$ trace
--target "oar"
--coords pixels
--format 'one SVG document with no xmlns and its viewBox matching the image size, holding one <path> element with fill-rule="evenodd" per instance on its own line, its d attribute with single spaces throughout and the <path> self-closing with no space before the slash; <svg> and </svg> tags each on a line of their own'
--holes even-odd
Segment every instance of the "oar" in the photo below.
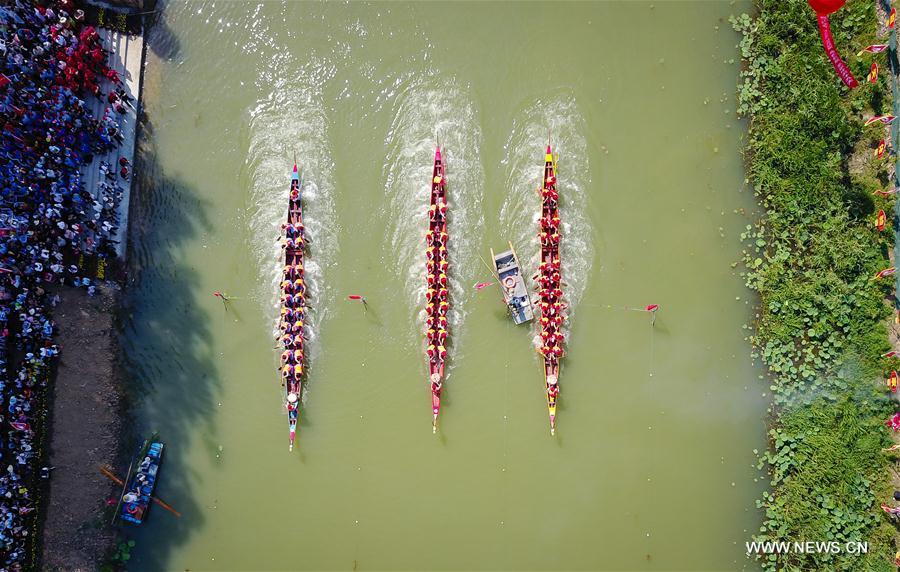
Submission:
<svg viewBox="0 0 900 572">
<path fill-rule="evenodd" d="M 125 486 L 124 482 L 113 474 L 108 468 L 101 466 L 99 468 L 101 473 L 118 485 Z M 172 513 L 177 517 L 181 518 L 181 514 L 165 502 L 153 496 L 151 500 Z M 118 508 L 117 513 L 118 515 Z"/>
</svg>

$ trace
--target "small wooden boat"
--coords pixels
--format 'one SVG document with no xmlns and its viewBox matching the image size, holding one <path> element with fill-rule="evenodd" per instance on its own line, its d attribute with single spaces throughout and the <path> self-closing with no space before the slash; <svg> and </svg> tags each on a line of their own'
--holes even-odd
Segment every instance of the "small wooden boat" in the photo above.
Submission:
<svg viewBox="0 0 900 572">
<path fill-rule="evenodd" d="M 303 223 L 301 188 L 301 179 L 296 161 L 292 172 L 287 219 L 283 227 L 282 245 L 284 250 L 284 263 L 282 279 L 280 286 L 281 302 L 281 312 L 279 325 L 281 353 L 280 364 L 281 376 L 284 389 L 284 404 L 288 414 L 289 430 L 289 452 L 293 449 L 299 417 L 300 402 L 302 395 L 302 382 L 306 373 L 305 340 L 304 324 L 307 305 L 304 266 L 304 254 L 306 246 L 306 235 Z"/>
<path fill-rule="evenodd" d="M 502 295 L 513 319 L 516 324 L 521 324 L 531 321 L 534 316 L 532 304 L 527 289 L 523 274 L 514 249 L 511 243 L 509 243 L 510 250 L 495 254 L 492 248 L 491 253 Z"/>
<path fill-rule="evenodd" d="M 435 150 L 428 216 L 428 230 L 426 234 L 426 326 L 425 336 L 426 356 L 429 375 L 429 382 L 432 398 L 433 432 L 436 432 L 441 403 L 440 399 L 443 385 L 446 354 L 445 345 L 449 336 L 447 315 L 450 307 L 448 273 L 449 266 L 447 244 L 449 238 L 447 230 L 447 218 L 446 185 L 443 160 L 438 146 Z"/>
<path fill-rule="evenodd" d="M 152 495 L 156 481 L 164 444 L 154 439 L 145 441 L 138 454 L 139 463 L 135 471 L 126 477 L 126 484 L 120 501 L 121 509 L 119 515 L 121 519 L 136 524 L 141 524 L 145 518 L 152 499 Z"/>
</svg>

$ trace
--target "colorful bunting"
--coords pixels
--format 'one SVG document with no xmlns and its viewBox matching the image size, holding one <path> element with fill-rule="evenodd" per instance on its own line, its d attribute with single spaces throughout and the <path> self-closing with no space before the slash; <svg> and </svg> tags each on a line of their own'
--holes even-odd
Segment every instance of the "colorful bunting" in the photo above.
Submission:
<svg viewBox="0 0 900 572">
<path fill-rule="evenodd" d="M 889 29 L 893 29 L 895 23 L 896 15 L 896 10 L 895 8 L 891 8 L 888 21 L 888 27 Z"/>
<path fill-rule="evenodd" d="M 886 149 L 886 141 L 885 139 L 881 139 L 876 149 L 876 158 L 881 158 L 883 155 Z"/>
<path fill-rule="evenodd" d="M 888 44 L 875 44 L 868 46 L 856 54 L 858 57 L 863 55 L 866 52 L 874 54 L 880 53 L 884 51 L 888 48 Z"/>
<path fill-rule="evenodd" d="M 882 270 L 875 274 L 875 278 L 878 279 L 893 275 L 896 271 L 896 267 L 890 267 Z"/>
<path fill-rule="evenodd" d="M 884 231 L 886 224 L 886 215 L 884 210 L 879 210 L 876 219 L 876 228 L 880 231 Z"/>
<path fill-rule="evenodd" d="M 873 84 L 877 82 L 878 74 L 878 66 L 876 62 L 873 62 L 871 65 L 870 70 L 867 76 L 869 83 Z"/>
<path fill-rule="evenodd" d="M 898 375 L 897 371 L 892 371 L 888 379 L 887 384 L 889 389 L 891 393 L 896 393 L 898 389 Z"/>
<path fill-rule="evenodd" d="M 887 115 L 881 115 L 875 116 L 866 121 L 865 124 L 867 126 L 877 122 L 881 122 L 883 124 L 887 125 L 891 124 L 894 120 L 895 116 L 889 114 Z"/>
<path fill-rule="evenodd" d="M 889 191 L 880 190 L 880 189 L 873 192 L 874 195 L 886 197 L 897 193 L 898 189 L 896 188 Z"/>
<path fill-rule="evenodd" d="M 894 357 L 900 355 L 900 352 L 899 352 L 895 350 L 892 350 L 882 355 L 881 357 Z"/>
</svg>

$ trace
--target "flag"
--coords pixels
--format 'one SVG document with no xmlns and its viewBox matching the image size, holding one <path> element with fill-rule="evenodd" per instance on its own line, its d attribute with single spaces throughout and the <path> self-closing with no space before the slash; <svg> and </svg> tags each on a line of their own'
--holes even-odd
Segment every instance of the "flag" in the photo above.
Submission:
<svg viewBox="0 0 900 572">
<path fill-rule="evenodd" d="M 886 215 L 884 210 L 879 210 L 876 220 L 876 227 L 879 231 L 883 231 L 885 229 L 886 221 Z"/>
<path fill-rule="evenodd" d="M 26 431 L 30 428 L 29 427 L 28 423 L 22 422 L 10 422 L 10 426 L 17 430 L 22 431 Z"/>
<path fill-rule="evenodd" d="M 898 352 L 894 350 L 893 350 L 881 355 L 883 356 L 880 357 L 894 357 L 900 355 L 900 352 Z"/>
<path fill-rule="evenodd" d="M 494 282 L 482 282 L 474 285 L 475 289 L 477 290 L 481 290 L 485 288 L 494 284 Z"/>
<path fill-rule="evenodd" d="M 886 147 L 886 143 L 885 139 L 881 139 L 876 149 L 876 157 L 880 159 L 883 155 L 885 151 Z"/>
<path fill-rule="evenodd" d="M 893 29 L 895 23 L 896 15 L 896 10 L 895 8 L 891 8 L 888 21 L 888 27 L 889 29 Z"/>
<path fill-rule="evenodd" d="M 877 279 L 882 278 L 893 275 L 896 271 L 896 267 L 889 267 L 876 273 L 875 278 Z"/>
<path fill-rule="evenodd" d="M 865 124 L 867 126 L 877 122 L 880 122 L 886 125 L 890 124 L 895 120 L 895 116 L 889 114 L 887 115 L 881 115 L 875 116 L 866 121 Z"/>
<path fill-rule="evenodd" d="M 898 389 L 898 375 L 897 371 L 891 371 L 889 378 L 887 382 L 888 387 L 892 393 L 896 393 Z"/>
<path fill-rule="evenodd" d="M 861 56 L 866 52 L 874 54 L 880 53 L 884 51 L 888 48 L 888 44 L 875 44 L 868 46 L 859 52 L 858 51 L 857 57 Z"/>
<path fill-rule="evenodd" d="M 645 307 L 645 311 L 650 312 L 654 312 L 658 310 L 659 306 L 658 304 L 651 304 Z"/>
<path fill-rule="evenodd" d="M 900 513 L 900 507 L 896 508 L 893 508 L 886 504 L 882 503 L 880 506 L 885 512 L 891 514 L 895 514 Z"/>
<path fill-rule="evenodd" d="M 362 296 L 360 295 L 348 295 L 348 300 L 362 300 Z"/>
<path fill-rule="evenodd" d="M 873 62 L 871 65 L 870 70 L 867 76 L 867 80 L 872 84 L 876 83 L 878 76 L 878 66 L 876 62 Z"/>
<path fill-rule="evenodd" d="M 873 192 L 873 194 L 886 197 L 896 193 L 899 191 L 896 188 L 889 191 L 877 190 Z"/>
</svg>

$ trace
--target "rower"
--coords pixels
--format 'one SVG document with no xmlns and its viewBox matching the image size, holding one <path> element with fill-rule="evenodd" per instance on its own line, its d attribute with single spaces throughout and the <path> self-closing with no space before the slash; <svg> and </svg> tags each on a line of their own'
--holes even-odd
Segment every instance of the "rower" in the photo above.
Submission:
<svg viewBox="0 0 900 572">
<path fill-rule="evenodd" d="M 447 331 L 444 329 L 438 329 L 436 333 L 436 339 L 439 344 L 443 344 L 443 343 L 447 337 Z"/>
<path fill-rule="evenodd" d="M 555 175 L 551 174 L 545 180 L 546 185 L 549 186 L 555 185 L 556 181 L 556 179 Z"/>
<path fill-rule="evenodd" d="M 281 369 L 282 375 L 283 380 L 287 381 L 289 378 L 293 377 L 294 369 L 293 365 L 289 364 L 285 364 Z"/>
<path fill-rule="evenodd" d="M 441 273 L 445 273 L 447 269 L 449 264 L 447 260 L 442 258 L 438 264 L 438 268 Z"/>
<path fill-rule="evenodd" d="M 430 358 L 428 359 L 432 360 L 436 357 L 437 350 L 436 346 L 432 343 L 433 344 L 428 345 L 426 349 L 426 355 Z"/>
<path fill-rule="evenodd" d="M 549 235 L 549 243 L 554 246 L 558 245 L 560 241 L 561 237 L 561 236 L 558 231 L 555 231 L 555 232 Z"/>
<path fill-rule="evenodd" d="M 298 277 L 295 281 L 294 279 L 293 287 L 297 295 L 301 296 L 305 294 L 305 285 L 303 277 Z"/>
<path fill-rule="evenodd" d="M 302 333 L 303 328 L 304 324 L 303 320 L 298 320 L 294 322 L 293 322 L 291 326 L 291 332 L 296 335 Z"/>
<path fill-rule="evenodd" d="M 557 399 L 559 392 L 558 381 L 558 377 L 555 375 L 548 375 L 546 379 L 547 383 L 547 387 L 548 395 L 551 401 L 555 401 Z"/>
<path fill-rule="evenodd" d="M 445 287 L 441 287 L 438 291 L 438 299 L 442 300 L 446 300 L 448 297 L 448 289 Z"/>
<path fill-rule="evenodd" d="M 438 206 L 436 204 L 432 204 L 429 208 L 429 215 L 430 221 L 434 222 L 435 221 L 437 220 Z"/>
<path fill-rule="evenodd" d="M 293 282 L 289 280 L 283 280 L 281 283 L 280 288 L 282 292 L 287 293 L 292 293 L 293 291 Z"/>
<path fill-rule="evenodd" d="M 435 186 L 440 185 L 443 181 L 441 174 L 436 174 L 433 179 L 433 183 Z"/>
<path fill-rule="evenodd" d="M 436 309 L 436 307 L 434 302 L 429 302 L 425 307 L 426 315 L 430 316 L 434 314 Z"/>
<path fill-rule="evenodd" d="M 438 213 L 441 220 L 446 216 L 446 211 L 449 205 L 445 201 L 441 200 L 437 205 L 438 209 Z"/>
<path fill-rule="evenodd" d="M 437 347 L 437 356 L 442 362 L 445 358 L 447 353 L 445 347 L 441 344 L 440 343 Z"/>
<path fill-rule="evenodd" d="M 437 279 L 438 283 L 442 286 L 446 286 L 447 284 L 447 276 L 446 274 L 442 272 L 438 277 Z"/>
<path fill-rule="evenodd" d="M 444 316 L 438 316 L 436 322 L 437 320 L 437 323 L 438 327 L 446 329 L 447 327 L 447 318 Z"/>
<path fill-rule="evenodd" d="M 299 364 L 303 362 L 304 357 L 304 353 L 302 349 L 294 349 L 293 352 L 293 359 L 295 363 Z M 302 340 L 302 336 L 300 339 Z"/>
<path fill-rule="evenodd" d="M 434 239 L 434 232 L 430 229 L 426 232 L 425 237 L 425 242 L 427 245 L 431 245 Z"/>
<path fill-rule="evenodd" d="M 281 339 L 282 345 L 285 349 L 289 349 L 292 347 L 293 343 L 293 338 L 294 337 L 289 334 L 285 333 L 285 334 L 281 336 Z"/>
<path fill-rule="evenodd" d="M 284 364 L 294 361 L 294 354 L 292 350 L 285 349 L 281 354 L 281 363 Z"/>
<path fill-rule="evenodd" d="M 434 246 L 429 246 L 425 251 L 426 257 L 428 260 L 432 260 L 435 257 L 437 248 Z"/>
<path fill-rule="evenodd" d="M 290 392 L 287 396 L 287 407 L 290 412 L 297 409 L 298 396 L 295 392 Z"/>
<path fill-rule="evenodd" d="M 440 316 L 445 316 L 449 309 L 449 303 L 445 300 L 441 300 L 437 306 L 437 310 Z"/>
<path fill-rule="evenodd" d="M 552 354 L 557 358 L 561 358 L 563 355 L 563 349 L 558 345 L 554 345 L 551 349 Z"/>
</svg>

